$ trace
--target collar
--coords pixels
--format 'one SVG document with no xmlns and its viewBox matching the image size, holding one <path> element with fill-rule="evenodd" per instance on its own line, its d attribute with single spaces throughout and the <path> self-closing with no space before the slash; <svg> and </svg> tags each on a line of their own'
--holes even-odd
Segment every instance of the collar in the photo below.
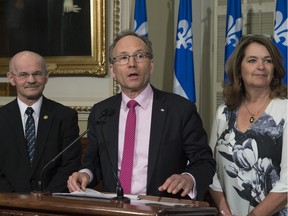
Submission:
<svg viewBox="0 0 288 216">
<path fill-rule="evenodd" d="M 149 105 L 151 105 L 153 101 L 153 95 L 154 93 L 150 84 L 149 82 L 147 86 L 134 100 L 136 100 L 140 107 L 144 109 L 147 109 Z M 122 92 L 122 98 L 121 107 L 127 107 L 127 103 L 132 99 L 128 97 Z"/>
<path fill-rule="evenodd" d="M 41 96 L 40 99 L 31 106 L 33 108 L 34 112 L 34 114 L 32 115 L 38 116 L 40 115 L 40 111 L 43 100 L 43 96 Z M 20 109 L 21 115 L 22 116 L 26 115 L 25 114 L 25 110 L 26 112 L 27 107 L 29 107 L 28 105 L 24 103 L 17 97 L 17 102 Z"/>
</svg>

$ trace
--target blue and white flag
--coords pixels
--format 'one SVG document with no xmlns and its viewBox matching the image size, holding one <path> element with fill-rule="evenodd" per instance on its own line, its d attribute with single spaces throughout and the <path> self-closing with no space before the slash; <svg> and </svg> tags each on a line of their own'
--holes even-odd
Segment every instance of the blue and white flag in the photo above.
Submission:
<svg viewBox="0 0 288 216">
<path fill-rule="evenodd" d="M 175 74 L 174 78 L 173 89 L 174 93 L 178 94 L 196 103 L 195 88 L 194 73 L 193 50 L 192 19 L 192 5 L 191 0 L 180 0 L 178 15 L 178 22 L 176 34 L 175 62 L 174 68 Z"/>
<path fill-rule="evenodd" d="M 148 36 L 148 26 L 146 10 L 146 0 L 135 0 L 134 20 L 134 32 L 140 35 L 145 35 L 147 38 Z"/>
<path fill-rule="evenodd" d="M 225 66 L 227 60 L 233 52 L 235 48 L 238 44 L 242 36 L 242 23 L 241 0 L 227 0 L 226 26 L 225 43 L 225 60 L 224 64 Z M 224 75 L 224 80 L 225 82 L 229 82 L 227 75 L 225 70 Z"/>
<path fill-rule="evenodd" d="M 287 86 L 287 82 L 288 60 L 288 56 L 287 52 L 288 48 L 288 20 L 287 16 L 288 12 L 287 7 L 288 1 L 286 0 L 277 0 L 276 6 L 275 17 L 274 33 L 273 40 L 276 45 L 280 51 L 282 55 L 283 62 L 286 73 L 285 78 L 284 76 L 283 81 Z"/>
</svg>

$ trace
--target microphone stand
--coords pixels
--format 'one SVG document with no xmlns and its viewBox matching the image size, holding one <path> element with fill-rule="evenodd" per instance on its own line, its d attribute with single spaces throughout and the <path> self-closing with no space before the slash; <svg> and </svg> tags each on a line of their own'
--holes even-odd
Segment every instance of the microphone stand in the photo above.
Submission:
<svg viewBox="0 0 288 216">
<path fill-rule="evenodd" d="M 38 197 L 45 195 L 49 195 L 50 193 L 49 191 L 45 190 L 44 192 L 43 187 L 42 179 L 44 171 L 46 171 L 47 167 L 51 165 L 54 162 L 65 152 L 72 146 L 77 142 L 85 135 L 90 131 L 90 129 L 94 127 L 95 125 L 100 123 L 104 121 L 98 121 L 101 120 L 104 116 L 106 120 L 106 118 L 111 115 L 111 111 L 110 111 L 107 109 L 106 109 L 102 111 L 101 115 L 96 122 L 95 122 L 78 137 L 64 149 L 60 152 L 50 161 L 45 165 L 41 171 L 38 183 L 38 190 L 36 191 L 32 191 L 31 194 Z"/>
<path fill-rule="evenodd" d="M 108 161 L 112 171 L 114 177 L 116 182 L 116 197 L 113 197 L 111 200 L 111 202 L 119 204 L 124 204 L 122 203 L 129 204 L 130 202 L 130 198 L 124 196 L 124 193 L 123 188 L 121 184 L 120 180 L 113 167 L 112 161 L 110 155 L 110 153 L 106 145 L 105 137 L 104 134 L 103 130 L 103 126 L 105 123 L 107 116 L 102 122 L 101 120 L 100 129 L 103 142 L 107 155 Z"/>
<path fill-rule="evenodd" d="M 44 172 L 47 168 L 49 166 L 54 162 L 68 149 L 72 146 L 84 136 L 91 128 L 95 126 L 97 122 L 92 125 L 86 130 L 76 139 L 71 143 L 64 149 L 60 152 L 50 161 L 44 166 L 40 174 L 39 180 L 38 183 L 38 190 L 36 191 L 31 192 L 33 195 L 38 196 L 46 195 L 50 194 L 50 192 L 45 190 L 44 192 L 43 188 L 42 177 Z"/>
</svg>

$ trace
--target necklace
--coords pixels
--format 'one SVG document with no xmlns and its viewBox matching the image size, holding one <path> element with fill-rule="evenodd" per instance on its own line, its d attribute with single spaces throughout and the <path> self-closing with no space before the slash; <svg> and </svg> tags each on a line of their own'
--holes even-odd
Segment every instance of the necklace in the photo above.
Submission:
<svg viewBox="0 0 288 216">
<path fill-rule="evenodd" d="M 265 106 L 269 101 L 268 99 L 268 101 L 264 103 L 262 107 L 255 113 L 257 114 L 252 114 L 248 108 L 248 107 L 246 103 L 246 101 L 244 101 L 245 106 L 248 112 L 251 116 L 249 119 L 249 122 L 252 124 L 255 120 L 255 115 L 256 117 L 259 113 Z"/>
</svg>

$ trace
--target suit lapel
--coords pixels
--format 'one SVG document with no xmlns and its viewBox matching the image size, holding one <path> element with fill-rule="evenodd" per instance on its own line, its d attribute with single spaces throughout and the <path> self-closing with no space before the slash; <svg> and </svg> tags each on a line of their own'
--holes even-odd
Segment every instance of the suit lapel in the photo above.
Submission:
<svg viewBox="0 0 288 216">
<path fill-rule="evenodd" d="M 150 180 L 151 182 L 153 172 L 157 163 L 158 156 L 159 154 L 161 141 L 165 124 L 167 115 L 167 106 L 165 103 L 165 97 L 160 92 L 153 88 L 154 94 L 152 112 L 151 128 L 150 137 L 149 149 L 148 164 L 147 186 L 150 185 Z"/>
<path fill-rule="evenodd" d="M 118 142 L 119 120 L 121 101 L 122 97 L 121 94 L 120 94 L 115 97 L 115 102 L 114 100 L 111 106 L 112 107 L 116 107 L 114 115 L 110 117 L 111 118 L 107 120 L 109 121 L 107 125 L 106 137 L 108 137 L 108 148 L 111 155 L 112 164 L 114 169 L 117 175 L 118 167 Z M 114 179 L 113 182 L 115 182 Z"/>
<path fill-rule="evenodd" d="M 40 112 L 38 126 L 37 134 L 36 145 L 35 153 L 33 161 L 33 169 L 34 171 L 36 167 L 36 163 L 37 165 L 39 161 L 47 143 L 48 138 L 50 129 L 54 116 L 54 115 L 51 111 L 52 107 L 50 107 L 50 105 L 48 101 L 45 97 L 43 97 L 43 101 Z"/>
<path fill-rule="evenodd" d="M 14 139 L 15 138 L 13 145 L 15 145 L 15 150 L 18 151 L 19 151 L 19 153 L 23 159 L 23 164 L 24 162 L 25 166 L 30 167 L 29 157 L 28 154 L 24 131 L 23 132 L 22 118 L 19 107 L 17 101 L 18 100 L 14 100 L 10 106 L 8 115 L 11 116 L 8 118 L 12 120 L 8 122 L 11 124 L 6 128 L 11 128 L 11 131 L 14 131 L 15 133 Z"/>
</svg>

